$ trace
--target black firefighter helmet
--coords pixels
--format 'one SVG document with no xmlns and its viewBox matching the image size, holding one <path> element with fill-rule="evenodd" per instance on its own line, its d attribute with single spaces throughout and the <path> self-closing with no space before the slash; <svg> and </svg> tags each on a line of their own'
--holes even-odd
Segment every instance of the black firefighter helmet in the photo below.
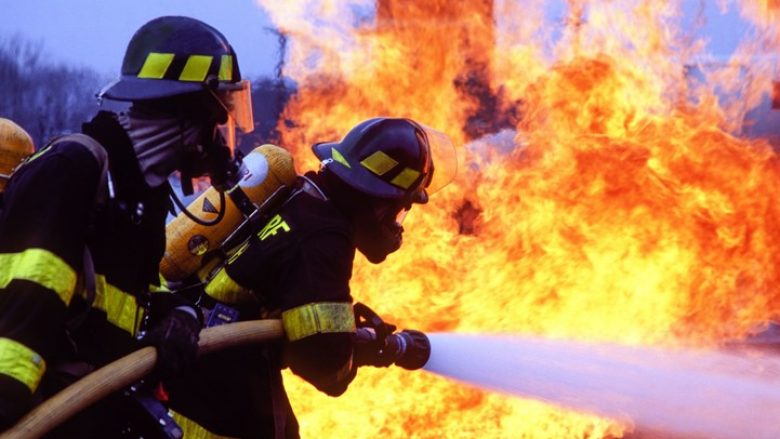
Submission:
<svg viewBox="0 0 780 439">
<path fill-rule="evenodd" d="M 214 89 L 227 89 L 236 88 L 241 80 L 236 54 L 227 40 L 218 30 L 196 19 L 178 16 L 166 16 L 152 20 L 145 24 L 134 34 L 129 43 L 123 61 L 120 79 L 102 91 L 102 96 L 113 100 L 131 101 L 162 98 L 204 90 L 204 85 Z"/>
<path fill-rule="evenodd" d="M 157 100 L 200 92 L 206 92 L 214 96 L 230 117 L 227 125 L 232 132 L 234 125 L 246 134 L 254 130 L 251 103 L 251 83 L 247 80 L 242 80 L 235 52 L 223 34 L 208 24 L 192 18 L 180 16 L 166 16 L 151 20 L 138 29 L 128 44 L 123 61 L 120 78 L 102 90 L 99 97 L 119 101 L 134 101 Z"/>
<path fill-rule="evenodd" d="M 314 153 L 321 160 L 323 165 L 349 186 L 372 197 L 407 201 L 422 204 L 428 202 L 428 194 L 436 191 L 451 181 L 455 171 L 455 155 L 452 143 L 446 135 L 409 119 L 401 118 L 372 118 L 357 124 L 339 143 L 320 143 L 313 146 Z M 437 184 L 432 185 L 435 164 Z"/>
</svg>

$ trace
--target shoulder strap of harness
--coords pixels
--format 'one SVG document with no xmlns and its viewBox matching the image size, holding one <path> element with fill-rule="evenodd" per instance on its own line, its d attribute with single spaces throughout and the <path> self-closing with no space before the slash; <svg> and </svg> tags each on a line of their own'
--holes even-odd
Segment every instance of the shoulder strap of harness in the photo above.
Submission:
<svg viewBox="0 0 780 439">
<path fill-rule="evenodd" d="M 295 187 L 281 185 L 259 205 L 255 205 L 255 210 L 248 216 L 219 244 L 218 248 L 204 255 L 203 264 L 197 277 L 201 280 L 196 284 L 185 286 L 184 290 L 195 288 L 208 284 L 221 269 L 245 246 L 254 234 L 258 231 L 285 205 L 302 191 L 297 181 Z M 206 297 L 201 295 L 198 301 Z"/>
<path fill-rule="evenodd" d="M 95 201 L 96 205 L 104 203 L 108 198 L 109 172 L 108 173 L 109 166 L 108 155 L 104 147 L 93 138 L 87 135 L 79 133 L 75 133 L 58 137 L 49 143 L 52 145 L 67 142 L 72 142 L 77 143 L 85 147 L 97 160 L 100 172 L 99 182 Z"/>
<path fill-rule="evenodd" d="M 56 138 L 49 143 L 49 146 L 65 142 L 71 142 L 76 143 L 86 148 L 97 160 L 100 171 L 99 181 L 94 202 L 94 207 L 106 202 L 109 197 L 109 166 L 108 155 L 104 147 L 98 142 L 90 136 L 79 133 L 61 136 Z M 86 244 L 84 248 L 83 263 L 81 276 L 86 294 L 86 305 L 83 312 L 79 312 L 66 323 L 69 330 L 74 330 L 80 326 L 84 321 L 91 308 L 96 296 L 96 276 L 94 262 L 89 248 Z"/>
</svg>

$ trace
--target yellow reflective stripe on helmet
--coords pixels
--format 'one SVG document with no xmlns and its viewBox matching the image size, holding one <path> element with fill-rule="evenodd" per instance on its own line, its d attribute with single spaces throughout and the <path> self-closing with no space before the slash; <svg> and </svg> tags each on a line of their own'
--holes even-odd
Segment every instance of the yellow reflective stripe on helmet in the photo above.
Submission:
<svg viewBox="0 0 780 439">
<path fill-rule="evenodd" d="M 104 275 L 97 275 L 95 279 L 96 287 L 96 296 L 92 306 L 105 311 L 109 322 L 131 334 L 135 333 L 138 309 L 138 305 L 135 296 L 116 287 L 107 282 Z"/>
<path fill-rule="evenodd" d="M 0 288 L 5 288 L 13 279 L 21 279 L 31 281 L 55 292 L 66 305 L 70 303 L 77 281 L 77 274 L 62 258 L 47 250 L 36 248 L 32 248 L 19 253 L 0 254 Z"/>
<path fill-rule="evenodd" d="M 0 338 L 0 373 L 7 375 L 22 383 L 29 388 L 31 392 L 35 392 L 46 369 L 46 365 L 43 359 L 39 354 L 18 342 L 7 338 Z"/>
<path fill-rule="evenodd" d="M 147 57 L 137 76 L 138 78 L 147 79 L 162 79 L 165 75 L 174 58 L 174 54 L 170 53 L 157 53 L 151 52 Z"/>
<path fill-rule="evenodd" d="M 421 174 L 420 172 L 410 168 L 406 168 L 392 179 L 391 183 L 404 189 L 408 189 L 418 178 Z"/>
<path fill-rule="evenodd" d="M 221 58 L 220 67 L 218 75 L 218 79 L 221 81 L 231 81 L 233 77 L 233 57 L 230 55 L 222 55 Z"/>
<path fill-rule="evenodd" d="M 347 168 L 351 168 L 351 166 L 343 155 L 337 150 L 335 148 L 331 148 L 332 152 L 332 156 L 333 160 L 347 167 Z"/>
<path fill-rule="evenodd" d="M 374 173 L 380 176 L 389 171 L 399 163 L 382 151 L 376 151 L 361 162 L 362 165 Z"/>
<path fill-rule="evenodd" d="M 320 333 L 349 333 L 355 331 L 355 320 L 352 305 L 348 303 L 334 302 L 322 302 L 303 305 L 283 312 L 281 318 L 288 341 L 294 341 Z"/>
<path fill-rule="evenodd" d="M 206 286 L 205 291 L 210 297 L 223 302 L 233 304 L 246 303 L 254 300 L 254 296 L 251 294 L 251 290 L 240 285 L 228 275 L 225 269 L 221 269 L 213 279 Z"/>
<path fill-rule="evenodd" d="M 184 81 L 193 81 L 200 82 L 204 81 L 207 75 L 213 59 L 213 56 L 203 55 L 190 55 L 179 77 L 179 80 Z"/>
</svg>

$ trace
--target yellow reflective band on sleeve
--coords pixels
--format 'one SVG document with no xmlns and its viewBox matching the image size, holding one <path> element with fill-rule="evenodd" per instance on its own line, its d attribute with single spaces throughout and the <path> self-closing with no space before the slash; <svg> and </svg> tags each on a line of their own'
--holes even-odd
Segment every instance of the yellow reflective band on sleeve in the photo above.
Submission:
<svg viewBox="0 0 780 439">
<path fill-rule="evenodd" d="M 167 70 L 174 58 L 174 54 L 170 53 L 157 53 L 151 52 L 147 57 L 142 67 L 137 76 L 138 78 L 145 79 L 161 79 L 166 75 Z"/>
<path fill-rule="evenodd" d="M 0 288 L 5 288 L 13 279 L 22 279 L 36 283 L 55 292 L 66 305 L 70 303 L 77 281 L 77 273 L 63 259 L 48 250 L 32 248 L 19 253 L 0 254 Z"/>
<path fill-rule="evenodd" d="M 220 67 L 218 75 L 218 79 L 221 81 L 231 81 L 233 77 L 233 57 L 230 55 L 222 55 L 221 58 Z"/>
<path fill-rule="evenodd" d="M 176 423 L 181 427 L 183 434 L 182 438 L 191 439 L 232 439 L 231 437 L 218 435 L 209 431 L 194 421 L 173 410 L 170 410 Z"/>
<path fill-rule="evenodd" d="M 288 340 L 294 341 L 320 333 L 350 333 L 355 331 L 355 320 L 352 305 L 348 303 L 336 302 L 321 302 L 304 305 L 282 312 L 282 319 L 283 326 Z"/>
<path fill-rule="evenodd" d="M 410 168 L 406 168 L 399 173 L 396 177 L 394 177 L 391 183 L 404 189 L 409 189 L 410 186 L 417 180 L 421 173 L 420 172 Z"/>
<path fill-rule="evenodd" d="M 203 55 L 190 55 L 179 77 L 179 80 L 184 81 L 193 81 L 200 82 L 204 81 L 207 75 L 213 59 L 213 56 Z"/>
<path fill-rule="evenodd" d="M 368 157 L 361 161 L 361 164 L 375 174 L 381 176 L 396 166 L 398 162 L 383 152 L 381 151 L 376 151 Z"/>
<path fill-rule="evenodd" d="M 36 391 L 42 377 L 45 372 L 46 366 L 45 362 L 39 354 L 20 343 L 7 338 L 0 338 L 0 373 L 7 375 L 22 383 L 29 388 L 32 393 Z"/>
<path fill-rule="evenodd" d="M 95 280 L 96 286 L 96 296 L 92 306 L 105 311 L 109 322 L 131 334 L 135 334 L 135 328 L 139 310 L 135 296 L 120 289 L 108 283 L 104 275 L 97 275 Z"/>
<path fill-rule="evenodd" d="M 221 269 L 217 274 L 207 285 L 205 291 L 209 296 L 219 301 L 231 304 L 239 304 L 254 301 L 254 297 L 251 293 L 251 290 L 244 287 L 239 284 L 228 275 L 225 269 Z"/>
</svg>

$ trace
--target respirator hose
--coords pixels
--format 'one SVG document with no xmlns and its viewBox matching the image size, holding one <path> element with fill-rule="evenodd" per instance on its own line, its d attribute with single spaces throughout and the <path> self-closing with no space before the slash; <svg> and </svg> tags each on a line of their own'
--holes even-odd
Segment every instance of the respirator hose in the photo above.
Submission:
<svg viewBox="0 0 780 439">
<path fill-rule="evenodd" d="M 225 214 L 227 206 L 226 205 L 226 199 L 224 191 L 219 191 L 220 208 L 215 219 L 208 221 L 203 220 L 192 214 L 178 197 L 172 189 L 170 195 L 174 203 L 178 208 L 181 211 L 191 220 L 200 225 L 209 227 L 218 224 L 223 218 Z"/>
</svg>

